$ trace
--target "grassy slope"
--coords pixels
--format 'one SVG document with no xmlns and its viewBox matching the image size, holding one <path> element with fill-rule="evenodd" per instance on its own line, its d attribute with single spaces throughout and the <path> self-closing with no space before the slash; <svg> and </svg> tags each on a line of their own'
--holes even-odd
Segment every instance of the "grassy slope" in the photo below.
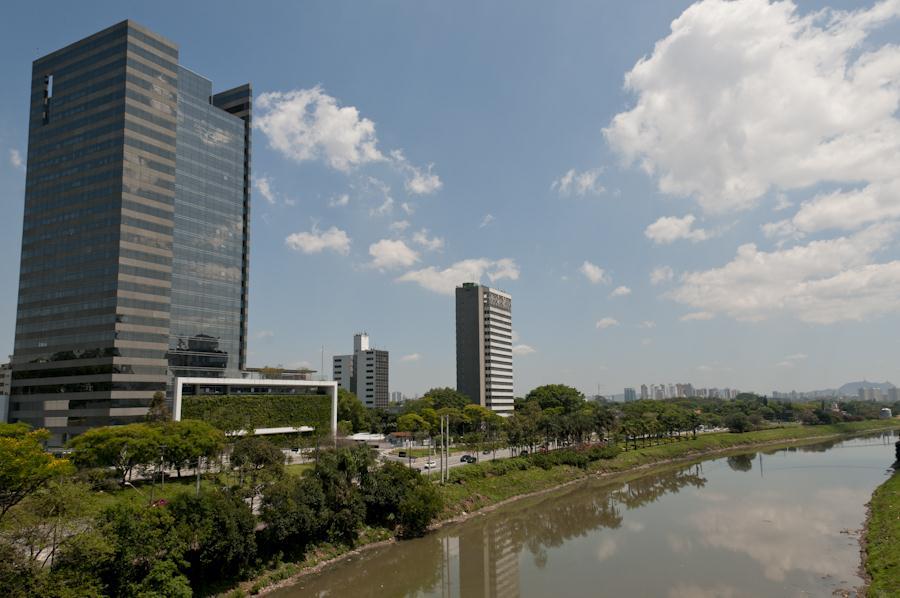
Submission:
<svg viewBox="0 0 900 598">
<path fill-rule="evenodd" d="M 788 443 L 822 437 L 862 433 L 900 427 L 900 421 L 894 420 L 888 421 L 875 420 L 823 426 L 791 426 L 741 434 L 721 433 L 700 435 L 697 439 L 676 441 L 656 446 L 650 446 L 627 451 L 610 460 L 594 462 L 587 471 L 573 467 L 561 466 L 546 471 L 538 468 L 516 471 L 500 476 L 469 479 L 461 483 L 452 483 L 440 488 L 446 505 L 443 517 L 448 518 L 485 507 L 519 495 L 543 490 L 593 474 L 625 472 L 634 468 L 672 459 L 698 457 L 708 453 L 749 445 L 784 442 Z M 482 467 L 482 465 L 471 465 L 467 467 Z"/>
<path fill-rule="evenodd" d="M 873 598 L 900 596 L 900 471 L 898 471 L 876 490 L 870 504 L 870 515 L 866 538 L 866 570 L 871 579 L 867 595 Z"/>
</svg>

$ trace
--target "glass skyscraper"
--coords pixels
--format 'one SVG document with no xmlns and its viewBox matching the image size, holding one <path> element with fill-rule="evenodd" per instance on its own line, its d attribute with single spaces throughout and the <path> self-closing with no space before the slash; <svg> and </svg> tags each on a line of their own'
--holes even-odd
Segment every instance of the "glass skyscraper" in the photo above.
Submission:
<svg viewBox="0 0 900 598">
<path fill-rule="evenodd" d="M 50 429 L 54 445 L 93 426 L 142 421 L 153 393 L 166 390 L 175 375 L 210 376 L 236 375 L 245 363 L 248 279 L 251 88 L 246 85 L 213 95 L 210 81 L 178 65 L 178 46 L 133 22 L 125 21 L 33 62 L 21 267 L 9 419 Z"/>
</svg>

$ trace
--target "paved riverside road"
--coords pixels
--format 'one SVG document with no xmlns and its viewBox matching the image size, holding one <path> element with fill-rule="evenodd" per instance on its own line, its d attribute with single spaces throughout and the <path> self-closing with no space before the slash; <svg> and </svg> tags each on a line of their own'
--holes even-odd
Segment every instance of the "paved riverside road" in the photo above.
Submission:
<svg viewBox="0 0 900 598">
<path fill-rule="evenodd" d="M 385 461 L 393 461 L 402 463 L 424 472 L 435 471 L 439 471 L 441 461 L 439 455 L 435 455 L 411 459 L 390 454 L 386 451 L 381 453 L 381 458 Z M 511 456 L 509 449 L 502 449 L 497 451 L 486 455 L 474 452 L 460 451 L 451 453 L 449 459 L 449 466 L 452 468 L 469 465 L 459 459 L 464 455 L 471 455 L 476 456 L 479 462 L 507 458 Z M 430 459 L 436 464 L 434 468 L 430 470 L 426 470 L 424 466 Z"/>
</svg>

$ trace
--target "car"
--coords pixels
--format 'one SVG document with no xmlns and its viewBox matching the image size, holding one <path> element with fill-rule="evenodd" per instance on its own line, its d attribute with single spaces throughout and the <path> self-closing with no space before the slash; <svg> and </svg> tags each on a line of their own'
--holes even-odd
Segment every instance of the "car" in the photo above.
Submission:
<svg viewBox="0 0 900 598">
<path fill-rule="evenodd" d="M 424 464 L 423 468 L 426 469 L 432 469 L 437 467 L 437 463 L 433 460 L 429 460 Z"/>
<path fill-rule="evenodd" d="M 407 457 L 407 452 L 405 451 L 399 451 L 398 453 L 398 457 L 404 458 Z"/>
<path fill-rule="evenodd" d="M 483 450 L 482 453 L 484 455 L 488 455 L 492 452 L 489 449 L 487 450 Z"/>
<path fill-rule="evenodd" d="M 519 456 L 522 457 L 527 457 L 529 453 L 528 450 L 521 450 Z"/>
<path fill-rule="evenodd" d="M 473 464 L 472 463 L 477 463 L 477 459 L 475 456 L 466 454 L 467 455 L 463 455 L 460 459 L 460 462 Z"/>
</svg>

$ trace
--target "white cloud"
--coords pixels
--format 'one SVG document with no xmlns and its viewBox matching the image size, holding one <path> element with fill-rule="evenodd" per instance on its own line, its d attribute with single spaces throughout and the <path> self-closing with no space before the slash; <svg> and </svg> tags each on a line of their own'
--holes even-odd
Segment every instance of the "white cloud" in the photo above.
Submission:
<svg viewBox="0 0 900 598">
<path fill-rule="evenodd" d="M 392 197 L 386 197 L 382 203 L 378 207 L 370 209 L 370 215 L 375 216 L 383 216 L 391 213 L 393 209 L 394 201 Z"/>
<path fill-rule="evenodd" d="M 680 321 L 705 321 L 713 319 L 716 316 L 712 312 L 700 311 L 686 314 L 680 317 Z"/>
<path fill-rule="evenodd" d="M 654 321 L 650 320 L 645 320 L 645 321 L 640 322 L 639 327 L 643 329 L 651 329 L 656 327 L 656 323 Z"/>
<path fill-rule="evenodd" d="M 275 336 L 274 332 L 270 330 L 261 330 L 256 333 L 256 338 L 259 339 L 271 338 Z"/>
<path fill-rule="evenodd" d="M 535 353 L 536 349 L 526 344 L 519 344 L 512 347 L 512 351 L 514 355 L 526 355 Z"/>
<path fill-rule="evenodd" d="M 457 262 L 444 269 L 440 270 L 432 266 L 418 270 L 410 271 L 397 278 L 398 282 L 414 282 L 426 289 L 441 294 L 452 294 L 457 286 L 465 282 L 479 282 L 485 275 L 492 282 L 502 279 L 517 280 L 520 274 L 517 266 L 513 260 L 508 258 L 497 260 L 490 260 L 486 258 L 474 258 Z"/>
<path fill-rule="evenodd" d="M 423 170 L 409 163 L 405 156 L 401 150 L 395 150 L 391 152 L 391 157 L 395 165 L 404 175 L 406 179 L 405 184 L 406 189 L 409 193 L 417 195 L 430 194 L 439 190 L 442 186 L 442 182 L 437 174 L 432 173 L 434 164 L 429 164 L 427 169 Z"/>
<path fill-rule="evenodd" d="M 479 228 L 483 228 L 487 226 L 492 222 L 496 219 L 495 218 L 492 214 L 488 213 L 483 218 L 480 224 L 479 223 Z"/>
<path fill-rule="evenodd" d="M 604 329 L 612 327 L 619 325 L 619 322 L 615 319 L 611 317 L 604 317 L 596 322 L 596 329 Z"/>
<path fill-rule="evenodd" d="M 335 98 L 326 94 L 319 85 L 311 89 L 303 89 L 284 92 L 269 92 L 259 95 L 256 101 L 254 125 L 266 136 L 271 147 L 286 157 L 299 162 L 320 159 L 333 168 L 342 171 L 348 171 L 359 165 L 384 160 L 384 156 L 378 149 L 374 121 L 361 117 L 357 108 L 350 106 L 340 106 Z"/>
<path fill-rule="evenodd" d="M 551 189 L 557 191 L 562 196 L 569 196 L 574 195 L 582 197 L 589 194 L 600 194 L 605 191 L 604 187 L 600 184 L 598 180 L 601 170 L 597 168 L 578 173 L 575 169 L 571 169 L 558 179 L 551 184 Z"/>
<path fill-rule="evenodd" d="M 517 265 L 512 258 L 503 258 L 495 261 L 487 272 L 488 279 L 492 282 L 503 279 L 516 280 L 518 279 L 520 272 Z"/>
<path fill-rule="evenodd" d="M 415 210 L 414 206 L 407 202 L 403 202 L 402 204 L 401 202 L 401 208 L 404 212 L 408 216 L 413 214 Z"/>
<path fill-rule="evenodd" d="M 383 239 L 369 246 L 369 254 L 373 257 L 372 266 L 379 269 L 391 269 L 401 267 L 408 267 L 416 263 L 419 259 L 418 253 L 409 247 L 401 240 L 397 240 Z"/>
<path fill-rule="evenodd" d="M 669 292 L 668 296 L 683 304 L 705 312 L 720 313 L 739 320 L 756 321 L 779 315 L 787 315 L 807 322 L 830 323 L 847 320 L 858 321 L 882 314 L 900 311 L 900 261 L 873 263 L 874 255 L 892 243 L 898 228 L 897 224 L 881 224 L 865 229 L 851 236 L 817 241 L 771 252 L 760 251 L 753 243 L 740 246 L 731 262 L 719 268 L 684 274 L 678 287 Z"/>
<path fill-rule="evenodd" d="M 402 355 L 400 359 L 401 362 L 415 362 L 421 360 L 421 355 L 418 353 L 411 353 L 413 354 Z"/>
<path fill-rule="evenodd" d="M 277 201 L 275 193 L 271 187 L 271 179 L 265 176 L 260 176 L 258 177 L 253 177 L 253 184 L 263 198 L 270 204 L 275 204 Z"/>
<path fill-rule="evenodd" d="M 674 273 L 671 267 L 667 266 L 661 266 L 653 269 L 650 274 L 650 281 L 652 285 L 658 285 L 672 280 L 674 276 Z"/>
<path fill-rule="evenodd" d="M 900 93 L 900 45 L 872 41 L 869 34 L 900 13 L 900 3 L 890 0 L 856 11 L 819 10 L 800 15 L 793 1 L 771 3 L 766 0 L 705 0 L 691 5 L 671 25 L 671 34 L 657 42 L 651 55 L 640 60 L 626 76 L 625 87 L 636 95 L 635 107 L 614 117 L 604 134 L 611 146 L 628 162 L 638 162 L 644 171 L 657 178 L 660 191 L 668 194 L 694 197 L 706 212 L 722 212 L 752 207 L 769 189 L 799 189 L 823 182 L 852 183 L 896 180 L 900 149 L 900 122 L 896 116 Z"/>
<path fill-rule="evenodd" d="M 592 284 L 605 283 L 609 283 L 609 278 L 603 269 L 596 265 L 588 261 L 584 261 L 579 270 Z"/>
<path fill-rule="evenodd" d="M 390 226 L 389 225 L 390 230 L 397 232 L 403 232 L 412 224 L 406 220 L 394 221 Z"/>
<path fill-rule="evenodd" d="M 694 215 L 688 215 L 682 218 L 674 217 L 662 217 L 653 223 L 647 226 L 644 232 L 645 236 L 657 244 L 669 244 L 677 240 L 683 239 L 695 242 L 703 241 L 710 238 L 710 234 L 704 229 L 694 229 L 693 224 L 696 219 Z"/>
<path fill-rule="evenodd" d="M 763 225 L 763 229 L 767 236 L 792 236 L 799 237 L 805 234 L 831 229 L 854 230 L 871 223 L 886 220 L 894 220 L 900 218 L 900 178 L 892 181 L 873 183 L 859 189 L 848 191 L 840 190 L 825 194 L 818 195 L 810 200 L 803 202 L 793 218 Z"/>
<path fill-rule="evenodd" d="M 9 159 L 10 163 L 14 168 L 19 169 L 24 169 L 24 162 L 20 152 L 16 149 L 9 149 Z"/>
<path fill-rule="evenodd" d="M 412 241 L 429 251 L 437 251 L 443 248 L 445 243 L 443 238 L 435 237 L 428 238 L 428 230 L 424 228 L 413 234 Z"/>
<path fill-rule="evenodd" d="M 776 205 L 772 208 L 776 211 L 783 211 L 793 206 L 793 204 L 787 197 L 784 193 L 778 193 L 776 196 Z"/>
<path fill-rule="evenodd" d="M 346 232 L 333 226 L 325 231 L 320 231 L 314 225 L 310 232 L 300 232 L 289 235 L 285 241 L 289 248 L 308 254 L 319 253 L 325 250 L 330 250 L 346 256 L 349 252 L 351 241 Z"/>
<path fill-rule="evenodd" d="M 776 367 L 788 368 L 792 368 L 796 366 L 797 362 L 802 361 L 807 359 L 807 354 L 803 353 L 797 353 L 790 355 L 786 356 L 782 361 L 776 364 Z"/>
<path fill-rule="evenodd" d="M 348 205 L 350 200 L 349 195 L 345 193 L 331 198 L 328 203 L 329 207 L 344 207 Z"/>
<path fill-rule="evenodd" d="M 630 295 L 632 291 L 629 287 L 625 286 L 619 286 L 610 293 L 610 297 L 622 297 Z"/>
</svg>

